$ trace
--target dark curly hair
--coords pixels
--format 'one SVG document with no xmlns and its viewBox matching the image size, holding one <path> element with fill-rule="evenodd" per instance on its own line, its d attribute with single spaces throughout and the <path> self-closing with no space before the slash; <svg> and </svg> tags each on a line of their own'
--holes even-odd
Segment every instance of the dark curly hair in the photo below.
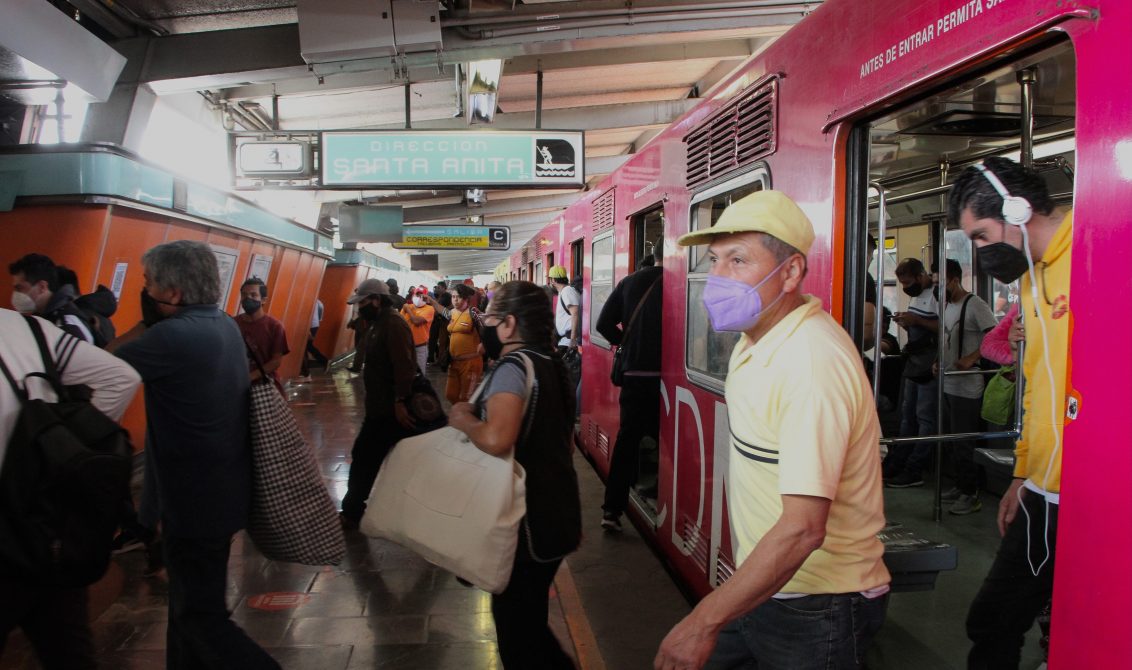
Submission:
<svg viewBox="0 0 1132 670">
<path fill-rule="evenodd" d="M 1005 222 L 1002 214 L 1003 198 L 989 181 L 975 166 L 966 169 L 955 181 L 950 192 L 948 204 L 948 220 L 957 226 L 962 212 L 969 208 L 977 219 L 991 218 Z M 1036 214 L 1048 215 L 1054 210 L 1055 205 L 1042 178 L 1034 171 L 1023 167 L 1011 160 L 1000 157 L 989 157 L 983 161 L 984 167 L 999 179 L 1010 195 L 1026 199 Z"/>
</svg>

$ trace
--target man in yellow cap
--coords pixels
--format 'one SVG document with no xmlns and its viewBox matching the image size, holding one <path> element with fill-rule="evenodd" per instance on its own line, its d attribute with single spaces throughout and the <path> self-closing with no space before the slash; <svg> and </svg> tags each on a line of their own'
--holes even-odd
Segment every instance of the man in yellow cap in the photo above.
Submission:
<svg viewBox="0 0 1132 670">
<path fill-rule="evenodd" d="M 555 320 L 557 332 L 560 338 L 558 342 L 559 349 L 577 349 L 581 341 L 581 296 L 577 289 L 570 285 L 566 268 L 560 265 L 554 265 L 548 271 L 548 276 L 554 283 L 558 292 L 555 308 Z"/>
<path fill-rule="evenodd" d="M 728 452 L 715 455 L 728 461 L 726 488 L 737 570 L 726 583 L 702 600 L 664 639 L 654 663 L 656 669 L 765 667 L 816 668 L 855 668 L 863 664 L 864 652 L 884 618 L 890 578 L 882 560 L 883 546 L 875 535 L 884 524 L 878 419 L 861 359 L 850 337 L 822 307 L 820 299 L 801 293 L 808 252 L 815 238 L 812 224 L 798 206 L 780 191 L 759 191 L 729 205 L 713 227 L 683 236 L 678 242 L 684 246 L 707 244 L 712 270 L 702 296 L 714 329 L 743 333 L 731 355 L 725 389 L 731 438 Z"/>
</svg>

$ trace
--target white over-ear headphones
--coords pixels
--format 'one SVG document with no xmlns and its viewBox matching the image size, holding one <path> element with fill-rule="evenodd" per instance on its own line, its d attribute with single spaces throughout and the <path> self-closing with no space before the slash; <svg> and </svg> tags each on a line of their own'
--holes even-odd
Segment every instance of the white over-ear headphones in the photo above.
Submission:
<svg viewBox="0 0 1132 670">
<path fill-rule="evenodd" d="M 1024 198 L 1011 195 L 997 176 L 981 162 L 973 166 L 978 169 L 1003 199 L 1003 204 L 1001 212 L 1004 220 L 1011 225 L 1022 226 L 1029 222 L 1032 217 L 1032 205 Z"/>
</svg>

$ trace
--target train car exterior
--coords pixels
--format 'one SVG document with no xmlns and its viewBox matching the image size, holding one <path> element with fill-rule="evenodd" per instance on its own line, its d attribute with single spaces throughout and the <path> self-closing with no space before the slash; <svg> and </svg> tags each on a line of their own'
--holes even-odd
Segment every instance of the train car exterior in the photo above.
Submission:
<svg viewBox="0 0 1132 670">
<path fill-rule="evenodd" d="M 830 0 L 710 93 L 703 103 L 660 135 L 512 256 L 509 278 L 543 282 L 551 260 L 583 275 L 583 401 L 580 437 L 585 452 L 604 475 L 618 426 L 617 389 L 608 382 L 612 351 L 591 326 L 611 288 L 654 246 L 662 247 L 664 282 L 662 401 L 657 489 L 652 510 L 638 506 L 637 525 L 648 530 L 680 581 L 701 596 L 730 575 L 733 567 L 725 501 L 729 433 L 720 380 L 733 341 L 711 333 L 698 302 L 704 272 L 695 251 L 675 246 L 677 236 L 710 223 L 730 198 L 760 188 L 780 189 L 796 199 L 817 229 L 805 287 L 860 340 L 866 235 L 882 184 L 935 184 L 904 199 L 922 205 L 946 190 L 949 166 L 920 173 L 899 166 L 916 164 L 916 144 L 936 146 L 947 135 L 955 166 L 969 165 L 983 156 L 1042 148 L 1070 176 L 1061 203 L 1071 203 L 1077 224 L 1073 233 L 1071 385 L 1079 404 L 1064 430 L 1063 488 L 1053 611 L 1052 668 L 1128 667 L 1132 660 L 1132 616 L 1125 605 L 1132 596 L 1132 491 L 1124 479 L 1131 470 L 1132 357 L 1122 346 L 1100 347 L 1099 342 L 1124 343 L 1132 339 L 1132 318 L 1107 318 L 1132 292 L 1132 273 L 1127 272 L 1132 192 L 1132 4 L 1119 0 L 895 0 L 884 3 Z M 991 142 L 988 118 L 1018 117 Z M 951 250 L 952 239 L 942 224 L 922 232 Z M 1039 114 L 1024 116 L 1029 94 L 1038 94 Z M 647 231 L 658 224 L 663 244 L 655 246 Z M 904 229 L 909 241 L 919 232 L 911 224 Z"/>
</svg>

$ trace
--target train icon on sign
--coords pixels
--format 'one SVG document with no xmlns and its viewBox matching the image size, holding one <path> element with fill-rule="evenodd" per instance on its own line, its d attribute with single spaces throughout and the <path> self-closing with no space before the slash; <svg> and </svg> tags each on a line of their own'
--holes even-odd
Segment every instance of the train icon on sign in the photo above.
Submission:
<svg viewBox="0 0 1132 670">
<path fill-rule="evenodd" d="M 535 177 L 573 177 L 576 173 L 576 160 L 574 146 L 568 141 L 557 139 L 536 139 L 535 172 Z"/>
</svg>

